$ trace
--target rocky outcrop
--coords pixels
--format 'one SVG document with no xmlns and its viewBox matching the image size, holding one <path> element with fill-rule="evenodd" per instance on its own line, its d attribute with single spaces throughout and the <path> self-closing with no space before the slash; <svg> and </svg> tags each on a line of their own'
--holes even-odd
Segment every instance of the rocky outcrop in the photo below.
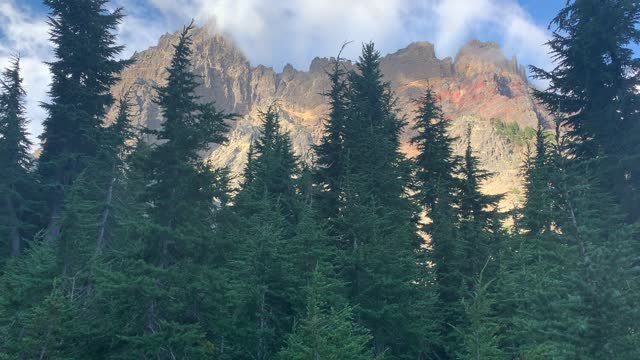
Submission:
<svg viewBox="0 0 640 360">
<path fill-rule="evenodd" d="M 520 186 L 518 172 L 522 157 L 522 150 L 499 135 L 492 124 L 492 119 L 518 123 L 522 126 L 535 126 L 544 118 L 541 108 L 533 101 L 523 67 L 514 59 L 508 61 L 496 44 L 472 40 L 463 47 L 455 58 L 437 59 L 432 43 L 416 42 L 381 59 L 381 69 L 398 98 L 398 108 L 410 121 L 403 136 L 403 149 L 410 157 L 416 152 L 407 141 L 413 134 L 411 117 L 415 107 L 411 100 L 418 98 L 427 86 L 432 86 L 441 98 L 446 116 L 451 120 L 453 135 L 460 138 L 455 151 L 463 153 L 467 127 L 472 129 L 472 145 L 486 168 L 497 175 L 484 186 L 486 191 L 492 193 L 509 193 Z M 275 101 L 279 103 L 282 113 L 282 128 L 291 134 L 295 151 L 304 159 L 311 157 L 311 145 L 318 142 L 322 133 L 322 123 L 327 111 L 326 99 L 321 95 L 330 87 L 326 74 L 334 59 L 315 58 L 306 72 L 287 64 L 280 73 L 262 65 L 252 66 L 231 41 L 208 28 L 197 28 L 193 35 L 193 66 L 195 73 L 202 77 L 202 86 L 197 90 L 203 101 L 215 101 L 219 109 L 239 114 L 239 118 L 232 126 L 227 145 L 212 148 L 207 156 L 214 166 L 229 166 L 233 173 L 240 174 L 244 165 L 249 145 L 255 137 L 260 123 L 259 112 Z M 112 90 L 117 98 L 128 90 L 133 100 L 133 117 L 136 122 L 156 129 L 161 121 L 157 107 L 153 102 L 155 86 L 164 84 L 166 68 L 170 61 L 178 34 L 166 34 L 160 38 L 158 45 L 134 55 L 136 62 L 122 73 L 121 80 Z M 506 208 L 515 197 L 509 196 L 503 204 Z M 348 69 L 354 66 L 349 62 L 344 63 Z M 111 111 L 108 118 L 112 118 L 116 115 Z"/>
</svg>

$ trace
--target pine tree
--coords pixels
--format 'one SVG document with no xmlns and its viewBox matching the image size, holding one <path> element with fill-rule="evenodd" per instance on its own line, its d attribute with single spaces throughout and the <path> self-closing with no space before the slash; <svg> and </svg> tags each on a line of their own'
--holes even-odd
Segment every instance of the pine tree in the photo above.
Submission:
<svg viewBox="0 0 640 360">
<path fill-rule="evenodd" d="M 405 193 L 408 175 L 407 162 L 399 152 L 399 135 L 405 121 L 396 115 L 395 102 L 388 83 L 383 82 L 379 66 L 380 56 L 372 44 L 365 44 L 356 70 L 348 74 L 347 112 L 345 120 L 342 156 L 344 160 L 344 175 L 341 187 L 340 215 L 335 222 L 335 232 L 338 236 L 341 250 L 339 270 L 347 284 L 349 301 L 356 306 L 355 318 L 358 323 L 371 330 L 375 355 L 386 353 L 392 358 L 415 358 L 427 350 L 430 337 L 427 305 L 429 301 L 428 288 L 429 279 L 424 278 L 423 266 L 426 266 L 421 249 L 422 242 L 415 232 L 415 225 L 412 220 L 415 210 Z"/>
<path fill-rule="evenodd" d="M 293 332 L 287 338 L 286 346 L 276 358 L 284 360 L 323 359 L 351 359 L 355 360 L 380 359 L 374 356 L 369 345 L 371 338 L 366 331 L 353 322 L 352 308 L 341 304 L 337 304 L 331 301 L 331 294 L 335 292 L 336 282 L 322 273 L 322 268 L 318 267 L 312 274 L 311 280 L 307 287 L 307 295 L 305 316 L 297 323 Z"/>
<path fill-rule="evenodd" d="M 559 206 L 558 227 L 569 256 L 562 259 L 564 265 L 561 280 L 566 294 L 551 302 L 557 314 L 573 314 L 552 322 L 550 326 L 556 334 L 563 334 L 556 346 L 557 351 L 568 356 L 588 359 L 609 358 L 631 359 L 637 357 L 637 314 L 631 305 L 637 302 L 636 281 L 634 274 L 634 253 L 638 252 L 634 239 L 638 237 L 637 227 L 625 224 L 623 214 L 607 192 L 602 190 L 598 174 L 594 174 L 592 167 L 568 155 L 568 150 L 573 146 L 570 141 L 559 141 L 555 148 L 554 161 L 559 173 L 556 185 L 560 202 Z"/>
<path fill-rule="evenodd" d="M 289 240 L 287 230 L 290 226 L 278 206 L 274 204 L 270 197 L 266 196 L 258 200 L 252 200 L 251 204 L 244 203 L 242 211 L 233 229 L 229 229 L 228 236 L 234 238 L 238 248 L 229 263 L 229 289 L 226 297 L 232 308 L 229 312 L 234 315 L 226 333 L 227 341 L 226 357 L 236 359 L 271 359 L 281 346 L 285 335 L 290 331 L 292 322 L 295 294 L 289 293 L 291 287 L 289 280 L 293 274 L 285 249 Z"/>
<path fill-rule="evenodd" d="M 270 197 L 290 220 L 294 218 L 296 212 L 295 208 L 296 188 L 294 178 L 300 175 L 300 170 L 297 157 L 293 153 L 290 136 L 280 130 L 280 122 L 277 104 L 271 104 L 266 111 L 261 113 L 262 121 L 262 126 L 260 130 L 260 136 L 250 149 L 248 162 L 244 172 L 245 178 L 243 186 L 243 191 L 239 194 L 238 201 L 242 202 L 244 197 L 248 197 L 254 200 Z"/>
<path fill-rule="evenodd" d="M 2 255 L 0 255 L 0 261 L 8 255 L 15 257 L 21 253 L 25 246 L 25 241 L 34 234 L 33 224 L 29 221 L 33 220 L 34 202 L 34 196 L 37 191 L 37 185 L 32 172 L 33 163 L 29 152 L 31 144 L 26 129 L 27 121 L 25 117 L 25 92 L 22 85 L 22 81 L 19 58 L 15 57 L 12 61 L 10 67 L 4 70 L 0 84 L 0 190 L 2 204 L 0 208 L 0 233 L 3 239 L 7 239 L 7 243 L 2 245 Z"/>
<path fill-rule="evenodd" d="M 214 272 L 220 265 L 211 261 L 217 260 L 215 219 L 220 205 L 213 200 L 223 201 L 225 191 L 217 181 L 224 181 L 225 176 L 212 170 L 199 156 L 210 144 L 225 142 L 226 121 L 234 117 L 217 111 L 210 103 L 199 103 L 195 94 L 196 78 L 190 71 L 191 40 L 190 33 L 192 26 L 186 26 L 180 35 L 168 73 L 167 85 L 157 88 L 158 94 L 157 101 L 164 119 L 161 129 L 150 132 L 162 142 L 149 145 L 140 142 L 130 159 L 126 174 L 127 212 L 113 214 L 118 224 L 114 229 L 109 251 L 102 255 L 92 268 L 96 279 L 95 311 L 112 322 L 98 322 L 113 358 L 209 358 L 215 351 L 217 311 L 224 305 L 219 298 L 222 280 Z"/>
<path fill-rule="evenodd" d="M 520 224 L 523 230 L 527 232 L 531 235 L 536 235 L 549 232 L 552 230 L 554 215 L 554 190 L 551 185 L 554 179 L 553 169 L 549 155 L 549 150 L 544 129 L 540 124 L 536 132 L 535 145 L 535 152 L 533 156 L 529 155 L 525 160 L 524 167 L 524 180 L 525 202 L 521 214 L 523 218 Z"/>
<path fill-rule="evenodd" d="M 463 296 L 463 275 L 461 265 L 465 262 L 464 251 L 457 236 L 457 200 L 460 184 L 456 176 L 460 163 L 459 157 L 453 154 L 452 146 L 455 139 L 451 138 L 448 133 L 449 124 L 444 115 L 433 90 L 429 87 L 423 96 L 417 103 L 419 107 L 416 113 L 414 130 L 418 132 L 412 139 L 412 144 L 417 146 L 419 153 L 414 160 L 416 170 L 412 187 L 414 200 L 430 220 L 423 224 L 421 229 L 429 238 L 432 250 L 429 259 L 433 263 L 438 292 L 438 302 L 437 306 L 440 326 L 441 345 L 451 342 L 459 342 L 458 333 L 451 328 L 451 324 L 461 324 L 462 309 L 460 301 Z"/>
<path fill-rule="evenodd" d="M 57 246 L 67 273 L 86 269 L 93 257 L 100 254 L 108 244 L 109 239 L 114 227 L 114 213 L 118 211 L 125 211 L 119 204 L 126 181 L 124 172 L 125 160 L 131 151 L 131 147 L 128 143 L 134 140 L 135 136 L 128 117 L 129 107 L 128 101 L 126 97 L 120 99 L 118 115 L 114 123 L 101 132 L 100 144 L 96 156 L 88 162 L 87 167 L 76 179 L 73 185 L 69 189 L 65 203 L 65 212 L 60 223 L 60 234 Z"/>
<path fill-rule="evenodd" d="M 533 228 L 521 235 L 518 247 L 512 250 L 515 258 L 505 263 L 506 273 L 502 275 L 505 284 L 500 286 L 503 298 L 502 311 L 507 317 L 507 348 L 516 355 L 528 358 L 580 358 L 589 359 L 608 358 L 631 359 L 637 357 L 636 314 L 631 305 L 636 302 L 637 294 L 634 290 L 633 255 L 638 249 L 633 240 L 637 235 L 637 228 L 624 224 L 624 216 L 612 199 L 600 186 L 598 177 L 590 166 L 570 155 L 571 141 L 558 135 L 544 167 L 529 166 L 527 179 L 537 178 L 542 186 L 536 187 L 527 182 L 531 200 L 526 203 L 534 208 L 551 209 L 550 217 L 548 212 L 537 213 L 527 212 L 533 218 L 528 224 L 538 224 L 538 229 Z M 542 199 L 548 203 L 535 204 Z"/>
<path fill-rule="evenodd" d="M 634 1 L 622 0 L 582 0 L 568 2 L 550 24 L 554 30 L 553 37 L 548 43 L 557 65 L 550 72 L 532 66 L 535 77 L 549 81 L 548 89 L 534 92 L 535 96 L 554 114 L 565 114 L 563 123 L 567 128 L 572 141 L 571 152 L 582 159 L 598 159 L 598 171 L 601 184 L 615 195 L 632 220 L 640 216 L 638 192 L 640 177 L 640 164 L 637 156 L 640 133 L 640 123 L 637 110 L 640 99 L 637 89 L 640 84 L 637 74 L 640 70 L 640 60 L 634 55 L 633 46 L 640 41 L 640 32 L 638 25 L 640 18 L 640 10 Z"/>
<path fill-rule="evenodd" d="M 107 0 L 46 0 L 45 3 L 50 9 L 51 40 L 54 46 L 55 60 L 49 64 L 53 79 L 49 93 L 52 102 L 43 105 L 49 114 L 43 124 L 44 130 L 41 136 L 42 148 L 38 168 L 47 192 L 48 210 L 46 214 L 48 226 L 46 239 L 51 242 L 58 236 L 65 194 L 76 178 L 85 168 L 98 151 L 101 128 L 106 110 L 114 101 L 109 89 L 118 80 L 117 75 L 129 62 L 115 59 L 123 50 L 122 46 L 115 45 L 116 36 L 114 31 L 124 16 L 121 8 L 109 12 L 106 8 Z"/>
<path fill-rule="evenodd" d="M 503 348 L 514 356 L 536 359 L 558 356 L 552 349 L 553 336 L 542 330 L 545 325 L 553 322 L 562 315 L 553 311 L 548 305 L 564 290 L 560 280 L 564 271 L 564 260 L 568 255 L 566 246 L 557 230 L 559 194 L 555 185 L 558 179 L 558 174 L 553 163 L 553 153 L 544 130 L 540 126 L 536 132 L 535 153 L 528 153 L 523 165 L 524 186 L 526 198 L 521 210 L 520 231 L 514 231 L 504 247 L 497 283 L 496 296 Z"/>
<path fill-rule="evenodd" d="M 277 106 L 273 104 L 261 114 L 263 119 L 260 135 L 250 149 L 250 157 L 244 172 L 245 178 L 232 207 L 235 220 L 222 226 L 227 238 L 233 239 L 235 247 L 229 265 L 230 286 L 228 295 L 235 319 L 227 327 L 228 349 L 225 356 L 232 358 L 250 358 L 265 359 L 272 358 L 281 346 L 285 336 L 291 329 L 296 312 L 302 307 L 302 297 L 300 289 L 305 286 L 310 275 L 308 267 L 311 262 L 326 261 L 332 245 L 315 219 L 313 211 L 304 204 L 298 185 L 299 170 L 298 161 L 293 152 L 288 134 L 281 132 Z"/>
<path fill-rule="evenodd" d="M 488 195 L 483 193 L 480 187 L 483 181 L 489 178 L 492 174 L 480 169 L 479 161 L 473 154 L 471 143 L 471 127 L 467 134 L 467 145 L 461 169 L 461 186 L 459 196 L 459 209 L 460 223 L 459 234 L 466 260 L 461 269 L 466 278 L 475 278 L 488 260 L 497 260 L 500 248 L 500 242 L 501 235 L 500 230 L 501 215 L 497 211 L 497 204 L 502 197 L 501 195 Z M 487 268 L 487 276 L 493 276 L 495 267 L 491 262 Z"/>
<path fill-rule="evenodd" d="M 492 307 L 495 302 L 490 291 L 491 281 L 483 282 L 482 271 L 476 278 L 471 295 L 463 300 L 465 315 L 468 320 L 469 324 L 462 332 L 464 344 L 464 351 L 456 358 L 474 360 L 490 360 L 509 359 L 506 355 L 499 347 L 498 323 L 495 321 Z"/>
<path fill-rule="evenodd" d="M 342 191 L 341 185 L 344 179 L 344 158 L 345 154 L 343 148 L 345 121 L 348 103 L 347 92 L 348 83 L 346 77 L 346 73 L 338 55 L 334 63 L 332 71 L 328 74 L 331 84 L 331 89 L 324 94 L 329 100 L 330 111 L 324 125 L 324 132 L 319 145 L 315 147 L 317 169 L 316 174 L 316 181 L 318 185 L 318 195 L 321 211 L 326 218 L 335 218 L 339 212 L 340 199 Z"/>
</svg>

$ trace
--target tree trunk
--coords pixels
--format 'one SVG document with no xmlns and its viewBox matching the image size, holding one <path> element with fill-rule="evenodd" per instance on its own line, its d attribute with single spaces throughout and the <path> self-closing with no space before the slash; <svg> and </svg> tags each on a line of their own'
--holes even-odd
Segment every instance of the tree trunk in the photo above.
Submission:
<svg viewBox="0 0 640 360">
<path fill-rule="evenodd" d="M 44 239 L 46 243 L 51 244 L 59 237 L 61 228 L 62 206 L 62 197 L 58 198 L 53 205 L 48 226 L 47 227 L 45 237 Z"/>
<path fill-rule="evenodd" d="M 257 349 L 257 359 L 262 360 L 266 359 L 265 342 L 264 338 L 264 334 L 266 326 L 265 311 L 265 291 L 262 289 L 260 289 L 260 301 L 259 324 L 259 330 Z"/>
<path fill-rule="evenodd" d="M 116 178 L 114 175 L 111 179 L 107 192 L 105 203 L 105 207 L 102 215 L 97 238 L 96 243 L 96 254 L 100 254 L 104 246 L 106 229 L 108 220 L 110 215 L 110 211 L 112 202 L 114 185 L 115 185 Z"/>
<path fill-rule="evenodd" d="M 5 199 L 7 209 L 8 213 L 9 231 L 9 239 L 11 246 L 11 250 L 10 254 L 13 258 L 19 255 L 21 251 L 21 242 L 19 230 L 19 223 L 15 208 L 10 196 L 11 195 L 7 195 Z"/>
</svg>

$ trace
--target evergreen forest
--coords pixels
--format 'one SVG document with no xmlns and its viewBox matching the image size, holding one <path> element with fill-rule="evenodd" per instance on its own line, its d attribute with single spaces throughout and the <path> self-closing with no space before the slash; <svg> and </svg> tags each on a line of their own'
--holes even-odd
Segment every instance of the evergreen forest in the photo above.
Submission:
<svg viewBox="0 0 640 360">
<path fill-rule="evenodd" d="M 117 43 L 117 30 L 124 17 L 124 9 L 113 9 L 108 0 L 45 0 L 55 58 L 48 64 L 52 78 L 38 157 L 28 133 L 21 59 L 17 55 L 0 75 L 0 359 L 39 359 L 400 360 L 512 360 L 560 359 L 575 360 L 640 360 L 640 59 L 634 49 L 640 42 L 640 6 L 636 0 L 570 0 L 550 23 L 553 67 L 547 71 L 532 65 L 530 72 L 549 87 L 531 90 L 553 119 L 525 132 L 516 126 L 497 124 L 528 152 L 521 168 L 523 203 L 509 212 L 500 210 L 501 196 L 483 193 L 482 184 L 492 176 L 473 153 L 470 138 L 454 139 L 437 94 L 427 86 L 410 109 L 401 109 L 380 70 L 381 56 L 372 43 L 365 43 L 353 69 L 336 59 L 326 75 L 331 85 L 324 95 L 329 108 L 312 161 L 303 161 L 294 151 L 289 134 L 281 128 L 278 102 L 262 110 L 260 134 L 251 146 L 244 171 L 238 178 L 226 168 L 213 168 L 201 155 L 213 146 L 224 146 L 237 115 L 223 112 L 197 95 L 201 79 L 192 72 L 192 24 L 184 27 L 175 45 L 164 85 L 154 87 L 161 120 L 159 129 L 144 128 L 131 121 L 131 97 L 114 98 L 110 90 L 133 60 L 119 60 L 124 47 Z M 401 153 L 400 135 L 409 128 L 403 113 L 413 114 L 411 143 L 419 152 L 411 158 Z M 454 142 L 462 140 L 468 145 L 463 155 L 455 155 Z M 106 121 L 107 110 L 118 109 L 116 120 Z"/>
</svg>

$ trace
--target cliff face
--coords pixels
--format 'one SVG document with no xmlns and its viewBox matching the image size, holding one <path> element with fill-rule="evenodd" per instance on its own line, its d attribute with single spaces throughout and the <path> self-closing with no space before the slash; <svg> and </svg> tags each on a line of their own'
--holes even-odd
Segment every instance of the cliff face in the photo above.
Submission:
<svg viewBox="0 0 640 360">
<path fill-rule="evenodd" d="M 403 150 L 410 156 L 416 153 L 407 142 L 412 134 L 412 119 L 415 106 L 410 100 L 419 97 L 427 86 L 432 86 L 440 96 L 445 113 L 452 123 L 452 133 L 459 138 L 455 151 L 462 153 L 466 142 L 466 128 L 472 126 L 472 145 L 486 169 L 497 174 L 485 187 L 488 193 L 510 192 L 520 186 L 519 173 L 523 150 L 496 132 L 493 119 L 534 127 L 544 118 L 542 111 L 533 101 L 523 68 L 515 59 L 507 60 L 497 45 L 472 40 L 461 49 L 455 58 L 437 59 L 432 43 L 417 42 L 381 59 L 381 70 L 397 95 L 399 108 L 408 117 L 409 123 L 403 137 Z M 304 159 L 312 156 L 310 146 L 321 138 L 323 120 L 328 110 L 325 99 L 321 94 L 330 87 L 326 74 L 332 60 L 325 58 L 315 58 L 307 71 L 300 71 L 287 64 L 280 74 L 263 65 L 252 66 L 231 41 L 206 28 L 197 28 L 193 35 L 194 52 L 193 63 L 195 73 L 203 77 L 199 95 L 206 101 L 215 101 L 219 109 L 240 114 L 239 118 L 233 125 L 228 145 L 213 148 L 207 156 L 214 166 L 229 166 L 233 173 L 239 174 L 244 166 L 249 145 L 257 134 L 260 122 L 258 114 L 274 101 L 278 101 L 282 110 L 282 127 L 291 134 L 295 151 Z M 177 33 L 160 37 L 158 45 L 134 55 L 136 63 L 125 70 L 113 91 L 117 98 L 127 90 L 132 97 L 134 121 L 152 128 L 158 127 L 161 121 L 157 107 L 152 101 L 155 94 L 153 86 L 165 84 L 165 69 L 169 64 L 177 38 Z M 512 202 L 513 196 L 509 196 L 503 204 L 507 208 Z M 344 66 L 353 67 L 348 61 Z M 108 118 L 115 115 L 113 109 Z"/>
</svg>

